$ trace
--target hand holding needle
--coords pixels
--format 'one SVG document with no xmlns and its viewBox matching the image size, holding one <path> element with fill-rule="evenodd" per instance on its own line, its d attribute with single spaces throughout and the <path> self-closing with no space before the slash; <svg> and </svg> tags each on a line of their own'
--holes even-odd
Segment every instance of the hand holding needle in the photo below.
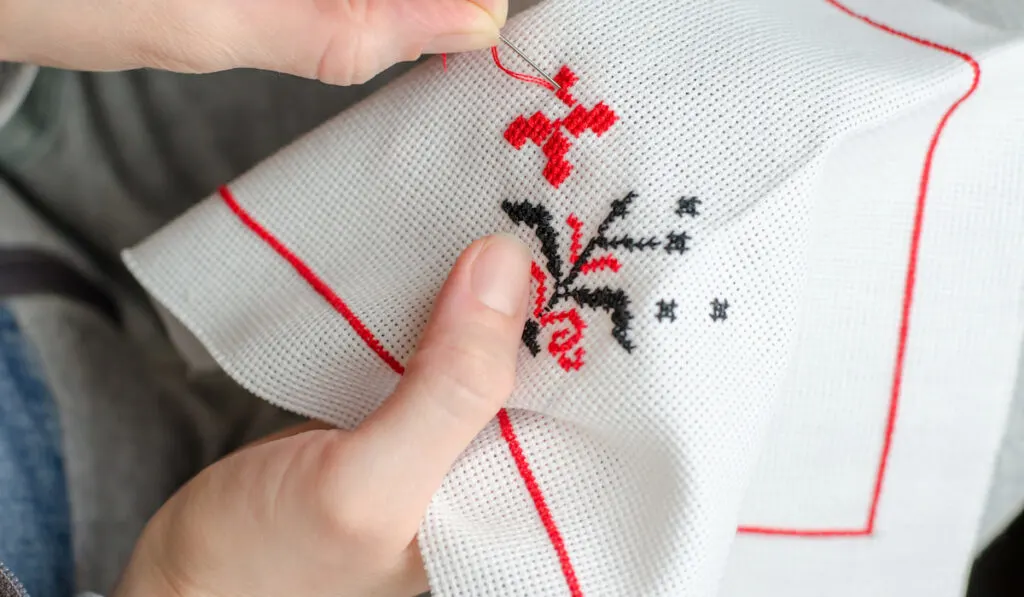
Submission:
<svg viewBox="0 0 1024 597">
<path fill-rule="evenodd" d="M 553 90 L 557 92 L 557 91 L 561 90 L 561 86 L 551 77 L 546 73 L 532 60 L 528 57 L 517 47 L 502 35 L 499 35 L 499 39 L 522 59 L 527 63 L 543 78 L 553 85 Z"/>
</svg>

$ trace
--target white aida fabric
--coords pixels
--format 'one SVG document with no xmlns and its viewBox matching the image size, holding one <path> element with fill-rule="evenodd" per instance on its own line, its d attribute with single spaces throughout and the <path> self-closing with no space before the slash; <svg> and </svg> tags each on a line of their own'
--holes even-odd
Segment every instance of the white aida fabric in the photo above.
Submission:
<svg viewBox="0 0 1024 597">
<path fill-rule="evenodd" d="M 354 426 L 394 388 L 451 264 L 471 240 L 500 230 L 518 234 L 535 250 L 535 310 L 524 334 L 519 385 L 507 409 L 475 441 L 448 476 L 424 520 L 420 541 L 435 595 L 950 596 L 959 595 L 1015 379 L 1024 275 L 1024 43 L 928 0 L 549 0 L 509 24 L 505 31 L 559 77 L 568 92 L 558 95 L 501 73 L 486 52 L 452 57 L 446 74 L 434 60 L 253 170 L 126 255 L 127 263 L 146 287 L 240 383 L 277 405 L 344 426 Z"/>
</svg>

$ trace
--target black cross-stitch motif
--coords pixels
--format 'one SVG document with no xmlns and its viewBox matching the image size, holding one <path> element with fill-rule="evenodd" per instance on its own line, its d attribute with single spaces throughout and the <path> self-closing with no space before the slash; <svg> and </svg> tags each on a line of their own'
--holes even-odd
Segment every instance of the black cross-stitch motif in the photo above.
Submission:
<svg viewBox="0 0 1024 597">
<path fill-rule="evenodd" d="M 630 252 L 637 250 L 642 251 L 655 248 L 661 246 L 661 241 L 653 238 L 636 240 L 629 237 L 615 237 L 611 239 L 596 239 L 596 247 L 603 249 L 615 249 L 622 248 Z"/>
<path fill-rule="evenodd" d="M 685 231 L 681 233 L 669 233 L 667 239 L 665 246 L 666 253 L 677 253 L 682 254 L 689 250 L 688 242 L 692 239 Z"/>
<path fill-rule="evenodd" d="M 566 371 L 579 370 L 584 363 L 585 349 L 580 345 L 586 325 L 578 310 L 588 309 L 608 313 L 613 326 L 612 337 L 629 354 L 635 348 L 630 333 L 633 316 L 630 310 L 630 299 L 624 291 L 607 286 L 593 287 L 584 283 L 582 278 L 599 271 L 619 272 L 621 265 L 615 255 L 615 251 L 639 252 L 650 251 L 662 247 L 662 241 L 655 238 L 636 238 L 630 235 L 614 235 L 610 230 L 613 224 L 627 217 L 636 194 L 632 193 L 612 202 L 608 214 L 598 227 L 595 235 L 582 244 L 582 223 L 572 214 L 566 222 L 572 231 L 569 261 L 565 263 L 560 254 L 559 236 L 550 213 L 544 206 L 526 201 L 516 202 L 504 201 L 501 208 L 515 224 L 531 227 L 540 244 L 540 251 L 544 258 L 544 269 L 534 263 L 532 274 L 537 286 L 533 313 L 524 330 L 523 341 L 534 356 L 541 353 L 540 334 L 543 327 L 556 326 L 547 349 Z M 566 308 L 566 302 L 576 305 Z"/>
<path fill-rule="evenodd" d="M 659 322 L 662 322 L 667 319 L 671 322 L 677 321 L 675 311 L 677 307 L 677 303 L 673 300 L 667 302 L 662 300 L 657 302 L 658 310 L 656 317 Z"/>
<path fill-rule="evenodd" d="M 726 320 L 728 316 L 727 311 L 730 305 L 727 300 L 725 301 L 721 301 L 716 298 L 711 303 L 712 308 L 711 319 L 716 322 Z"/>
<path fill-rule="evenodd" d="M 701 214 L 698 210 L 698 206 L 703 202 L 695 197 L 684 197 L 678 200 L 678 206 L 675 213 L 681 217 L 688 216 L 694 218 Z"/>
</svg>

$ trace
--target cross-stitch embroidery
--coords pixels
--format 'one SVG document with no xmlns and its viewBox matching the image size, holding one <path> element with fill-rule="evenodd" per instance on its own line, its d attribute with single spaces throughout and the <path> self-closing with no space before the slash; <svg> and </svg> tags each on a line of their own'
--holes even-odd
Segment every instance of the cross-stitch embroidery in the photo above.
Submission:
<svg viewBox="0 0 1024 597">
<path fill-rule="evenodd" d="M 665 247 L 666 252 L 671 253 L 675 252 L 682 254 L 689 250 L 688 242 L 692 239 L 685 231 L 681 233 L 669 233 Z"/>
<path fill-rule="evenodd" d="M 614 235 L 610 230 L 613 223 L 626 217 L 636 195 L 632 193 L 623 198 L 613 201 L 609 212 L 598 228 L 595 236 L 582 244 L 582 223 L 573 213 L 565 221 L 571 232 L 568 272 L 564 271 L 557 232 L 553 225 L 551 214 L 544 206 L 526 202 L 503 202 L 502 208 L 514 223 L 531 227 L 540 243 L 546 267 L 533 263 L 532 274 L 537 286 L 532 316 L 524 330 L 523 341 L 535 357 L 541 352 L 539 336 L 543 327 L 556 326 L 547 349 L 565 371 L 579 370 L 585 362 L 586 350 L 581 344 L 587 326 L 580 313 L 581 309 L 599 310 L 609 314 L 613 325 L 612 336 L 627 353 L 635 348 L 630 336 L 630 323 L 633 318 L 628 297 L 624 290 L 605 286 L 594 288 L 583 283 L 581 279 L 594 272 L 602 271 L 619 272 L 622 265 L 613 253 L 618 250 L 633 251 L 650 251 L 662 246 L 663 242 L 655 238 L 635 238 L 629 235 Z M 566 308 L 564 303 L 575 303 L 573 307 Z"/>
<path fill-rule="evenodd" d="M 722 302 L 718 299 L 714 299 L 711 304 L 712 308 L 711 319 L 716 322 L 726 320 L 728 317 L 727 311 L 730 305 L 727 300 Z"/>
<path fill-rule="evenodd" d="M 675 213 L 681 217 L 688 216 L 695 219 L 700 213 L 697 207 L 703 202 L 695 197 L 684 197 L 678 200 L 678 205 Z"/>
<path fill-rule="evenodd" d="M 667 301 L 662 300 L 657 302 L 658 312 L 656 316 L 657 320 L 660 322 L 667 320 L 671 322 L 676 321 L 676 315 L 675 311 L 678 305 L 675 300 Z"/>
<path fill-rule="evenodd" d="M 542 151 L 548 160 L 543 175 L 554 188 L 560 187 L 571 174 L 573 167 L 566 158 L 572 142 L 565 132 L 577 139 L 588 129 L 599 137 L 609 130 L 617 120 L 617 116 L 612 109 L 602 102 L 589 110 L 577 104 L 577 100 L 570 94 L 570 89 L 578 80 L 577 76 L 565 65 L 554 78 L 561 87 L 556 96 L 572 111 L 564 118 L 552 120 L 540 111 L 527 118 L 521 114 L 506 129 L 504 138 L 519 151 L 529 141 L 533 141 Z"/>
</svg>

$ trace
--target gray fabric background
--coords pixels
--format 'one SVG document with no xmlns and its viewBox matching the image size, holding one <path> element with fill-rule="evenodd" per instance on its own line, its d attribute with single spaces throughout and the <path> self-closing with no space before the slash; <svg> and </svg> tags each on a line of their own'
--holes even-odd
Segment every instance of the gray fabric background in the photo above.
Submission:
<svg viewBox="0 0 1024 597">
<path fill-rule="evenodd" d="M 237 446 L 298 420 L 247 394 L 220 374 L 189 379 L 182 365 L 143 309 L 125 295 L 120 302 L 133 333 L 128 333 L 90 307 L 57 297 L 29 296 L 8 301 L 21 329 L 36 351 L 60 413 L 79 588 L 110 592 L 146 520 L 180 485 L 205 466 Z M 31 247 L 54 252 L 109 288 L 114 287 L 71 247 L 0 183 L 0 247 Z"/>
<path fill-rule="evenodd" d="M 1006 29 L 1024 29 L 1024 6 L 1020 0 L 935 0 L 946 5 L 974 20 L 994 27 Z"/>
</svg>

